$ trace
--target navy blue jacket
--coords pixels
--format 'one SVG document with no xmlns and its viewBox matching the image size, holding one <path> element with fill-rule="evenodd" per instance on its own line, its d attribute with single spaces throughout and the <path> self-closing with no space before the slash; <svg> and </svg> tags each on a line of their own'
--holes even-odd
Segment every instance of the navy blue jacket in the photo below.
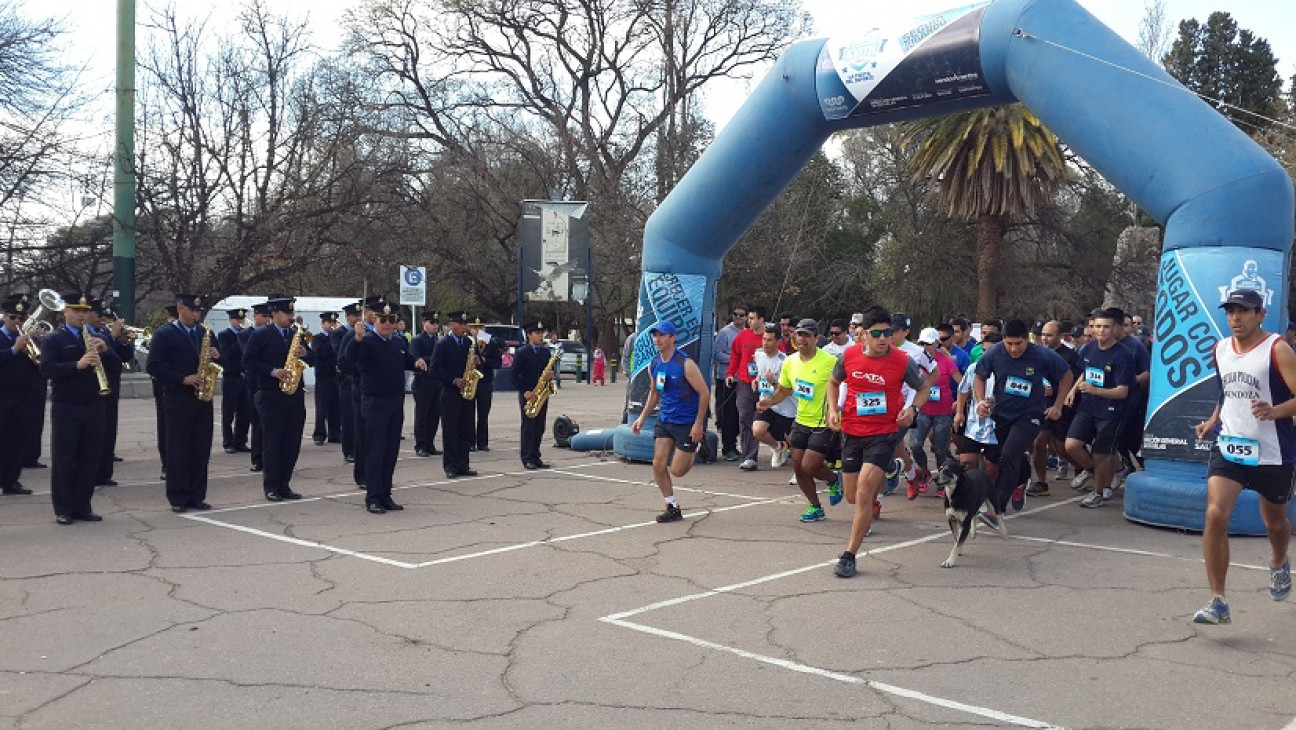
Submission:
<svg viewBox="0 0 1296 730">
<path fill-rule="evenodd" d="M 469 350 L 473 345 L 472 337 L 465 335 L 458 343 L 453 335 L 447 335 L 439 340 L 434 348 L 429 370 L 431 377 L 441 384 L 444 388 L 454 388 L 454 381 L 464 375 Z"/>
<path fill-rule="evenodd" d="M 14 345 L 19 335 L 11 336 L 5 328 L 0 327 L 0 393 L 20 394 L 24 398 L 30 393 L 39 371 L 38 366 L 30 360 L 25 349 L 14 351 Z"/>
<path fill-rule="evenodd" d="M 534 390 L 541 374 L 552 356 L 552 352 L 546 345 L 534 346 L 523 344 L 516 349 L 510 376 L 519 394 Z"/>
<path fill-rule="evenodd" d="M 313 355 L 315 371 L 317 380 L 329 380 L 336 381 L 338 376 L 337 365 L 337 355 L 331 333 L 321 331 L 315 334 L 310 345 L 310 349 Z"/>
<path fill-rule="evenodd" d="M 221 362 L 225 379 L 241 377 L 243 373 L 242 358 L 242 351 L 246 336 L 247 329 L 236 332 L 233 328 L 227 328 L 216 336 L 218 348 L 221 354 Z"/>
<path fill-rule="evenodd" d="M 403 337 L 394 334 L 389 341 L 385 341 L 375 332 L 369 332 L 362 341 L 352 344 L 351 349 L 356 367 L 361 377 L 361 391 L 363 395 L 375 397 L 404 397 L 405 371 L 413 370 L 417 359 L 402 346 L 405 342 Z"/>
<path fill-rule="evenodd" d="M 51 402 L 70 404 L 89 404 L 101 402 L 95 368 L 77 369 L 76 363 L 87 351 L 82 335 L 73 334 L 67 326 L 63 326 L 43 338 L 41 345 L 41 373 L 50 380 L 52 385 L 50 397 Z"/>
<path fill-rule="evenodd" d="M 203 325 L 199 324 L 195 326 L 193 334 L 188 333 L 179 323 L 175 322 L 159 328 L 152 337 L 146 371 L 164 384 L 180 386 L 185 378 L 198 372 L 199 349 L 204 333 Z M 216 344 L 217 338 L 213 337 L 212 343 Z"/>
<path fill-rule="evenodd" d="M 289 328 L 287 336 L 283 336 L 276 325 L 271 324 L 256 329 L 250 336 L 243 354 L 243 366 L 249 379 L 257 390 L 277 390 L 281 382 L 270 375 L 272 370 L 282 368 L 287 361 L 290 342 L 296 327 Z M 314 359 L 308 348 L 306 355 L 300 358 L 309 365 L 313 364 Z M 296 395 L 302 394 L 303 390 L 298 390 Z"/>
</svg>

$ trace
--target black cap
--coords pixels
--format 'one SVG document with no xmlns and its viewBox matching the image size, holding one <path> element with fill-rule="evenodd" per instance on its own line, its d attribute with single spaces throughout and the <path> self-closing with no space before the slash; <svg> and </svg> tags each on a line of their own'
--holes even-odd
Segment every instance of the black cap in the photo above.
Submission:
<svg viewBox="0 0 1296 730">
<path fill-rule="evenodd" d="M 21 315 L 30 315 L 30 305 L 24 300 L 10 297 L 0 304 L 0 310 L 6 314 Z"/>
<path fill-rule="evenodd" d="M 279 312 L 294 313 L 295 298 L 285 296 L 278 296 L 267 300 L 266 304 L 270 312 Z"/>
<path fill-rule="evenodd" d="M 1071 331 L 1071 337 L 1082 337 L 1086 334 L 1084 326 L 1075 326 Z"/>
<path fill-rule="evenodd" d="M 65 303 L 66 308 L 70 309 L 89 310 L 91 299 L 83 292 L 62 293 L 62 297 Z"/>
<path fill-rule="evenodd" d="M 466 312 L 462 311 L 454 311 L 449 313 L 447 317 L 449 322 L 455 322 L 466 325 L 468 321 L 468 316 Z"/>
<path fill-rule="evenodd" d="M 321 322 L 336 322 L 338 318 L 336 312 L 332 311 L 322 312 L 320 315 Z"/>
<path fill-rule="evenodd" d="M 264 302 L 262 303 L 254 304 L 251 308 L 254 314 L 268 316 L 272 313 L 268 302 Z"/>
<path fill-rule="evenodd" d="M 90 301 L 90 311 L 96 314 L 102 315 L 106 310 L 103 300 L 96 298 L 92 298 Z"/>
<path fill-rule="evenodd" d="M 426 322 L 437 322 L 439 319 L 439 312 L 430 310 L 426 310 L 421 313 L 421 319 Z"/>
<path fill-rule="evenodd" d="M 381 305 L 385 300 L 384 295 L 378 294 L 374 294 L 367 297 L 363 300 L 363 306 L 371 310 L 375 309 L 377 305 Z"/>
<path fill-rule="evenodd" d="M 373 304 L 371 308 L 375 315 L 381 317 L 390 317 L 395 318 L 399 317 L 399 305 L 394 305 L 385 301 L 381 301 Z"/>
<path fill-rule="evenodd" d="M 891 325 L 893 329 L 901 329 L 906 330 L 911 329 L 911 321 L 910 316 L 902 312 L 894 312 L 891 317 Z"/>
<path fill-rule="evenodd" d="M 342 309 L 343 313 L 347 315 L 356 316 L 360 315 L 362 304 L 358 301 L 345 305 Z"/>
<path fill-rule="evenodd" d="M 247 315 L 247 310 L 243 308 L 229 309 L 226 312 L 228 319 L 245 319 Z"/>
<path fill-rule="evenodd" d="M 176 303 L 181 306 L 192 309 L 199 310 L 206 308 L 205 298 L 201 295 L 189 293 L 184 293 L 176 292 L 175 297 Z"/>
<path fill-rule="evenodd" d="M 1253 290 L 1246 289 L 1244 290 L 1235 290 L 1229 293 L 1228 298 L 1218 307 L 1223 308 L 1230 306 L 1241 306 L 1248 309 L 1259 310 L 1264 309 L 1264 300 L 1259 293 Z"/>
<path fill-rule="evenodd" d="M 796 324 L 794 332 L 799 333 L 807 333 L 813 335 L 818 335 L 818 325 L 816 320 L 807 318 L 801 320 Z"/>
<path fill-rule="evenodd" d="M 523 327 L 524 331 L 528 334 L 536 331 L 543 332 L 546 328 L 542 321 L 535 321 L 524 324 Z"/>
</svg>

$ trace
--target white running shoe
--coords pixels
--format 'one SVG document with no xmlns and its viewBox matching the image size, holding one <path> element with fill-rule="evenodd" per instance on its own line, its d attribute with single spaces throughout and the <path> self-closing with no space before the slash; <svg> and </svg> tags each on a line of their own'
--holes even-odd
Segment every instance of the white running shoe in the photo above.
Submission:
<svg viewBox="0 0 1296 730">
<path fill-rule="evenodd" d="M 1086 486 L 1092 481 L 1092 473 L 1086 470 L 1080 470 L 1071 482 L 1072 488 L 1076 490 L 1085 490 Z"/>
<path fill-rule="evenodd" d="M 1056 478 L 1062 480 L 1066 480 L 1070 478 L 1069 463 L 1063 462 L 1057 467 L 1056 474 Z"/>
<path fill-rule="evenodd" d="M 1111 482 L 1111 489 L 1117 489 L 1123 486 L 1125 478 L 1131 473 L 1129 467 L 1123 463 L 1113 475 Z"/>
<path fill-rule="evenodd" d="M 779 448 L 775 449 L 770 460 L 770 464 L 772 468 L 778 468 L 786 463 L 790 455 L 790 451 L 786 441 L 780 443 Z"/>
<path fill-rule="evenodd" d="M 795 475 L 793 475 L 793 476 L 789 478 L 788 483 L 790 485 L 796 485 L 798 484 L 797 479 Z"/>
</svg>

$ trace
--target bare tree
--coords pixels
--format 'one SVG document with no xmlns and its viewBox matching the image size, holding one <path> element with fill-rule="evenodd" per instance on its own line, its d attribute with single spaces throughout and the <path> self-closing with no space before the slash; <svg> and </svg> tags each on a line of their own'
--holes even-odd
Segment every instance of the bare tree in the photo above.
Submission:
<svg viewBox="0 0 1296 730">
<path fill-rule="evenodd" d="M 1166 0 L 1148 0 L 1145 4 L 1145 12 L 1139 24 L 1137 49 L 1155 63 L 1161 64 L 1171 48 L 1173 30 L 1171 24 L 1166 15 Z"/>
</svg>

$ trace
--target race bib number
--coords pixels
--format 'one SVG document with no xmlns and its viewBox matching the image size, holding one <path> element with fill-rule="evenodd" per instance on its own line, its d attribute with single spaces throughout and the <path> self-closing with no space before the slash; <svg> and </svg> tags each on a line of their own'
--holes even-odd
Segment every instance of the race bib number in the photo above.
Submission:
<svg viewBox="0 0 1296 730">
<path fill-rule="evenodd" d="M 764 398 L 768 398 L 772 396 L 775 391 L 773 384 L 764 379 L 760 379 L 758 387 L 758 393 Z"/>
<path fill-rule="evenodd" d="M 814 399 L 815 388 L 813 383 L 809 381 L 798 379 L 794 385 L 794 393 L 795 397 L 801 400 L 810 401 Z"/>
<path fill-rule="evenodd" d="M 1006 382 L 1004 390 L 1006 394 L 1027 398 L 1031 395 L 1033 384 L 1028 380 L 1014 376 L 1009 376 Z"/>
<path fill-rule="evenodd" d="M 754 378 L 758 375 L 758 369 L 755 361 L 750 361 L 747 366 L 747 373 L 749 377 Z"/>
<path fill-rule="evenodd" d="M 1246 466 L 1259 466 L 1259 443 L 1257 439 L 1220 434 L 1219 439 L 1219 446 L 1221 454 L 1228 461 Z"/>
<path fill-rule="evenodd" d="M 882 392 L 875 392 L 873 393 L 859 393 L 856 397 L 856 414 L 859 416 L 880 415 L 886 413 L 886 394 Z"/>
<path fill-rule="evenodd" d="M 1086 382 L 1095 387 L 1104 387 L 1105 379 L 1105 374 L 1102 368 L 1090 366 L 1086 367 L 1085 376 Z"/>
<path fill-rule="evenodd" d="M 929 402 L 941 402 L 941 386 L 931 386 L 930 391 L 929 398 Z"/>
<path fill-rule="evenodd" d="M 655 378 L 655 382 L 654 386 L 657 391 L 663 391 L 666 383 L 666 374 L 663 372 L 658 372 Z"/>
</svg>

